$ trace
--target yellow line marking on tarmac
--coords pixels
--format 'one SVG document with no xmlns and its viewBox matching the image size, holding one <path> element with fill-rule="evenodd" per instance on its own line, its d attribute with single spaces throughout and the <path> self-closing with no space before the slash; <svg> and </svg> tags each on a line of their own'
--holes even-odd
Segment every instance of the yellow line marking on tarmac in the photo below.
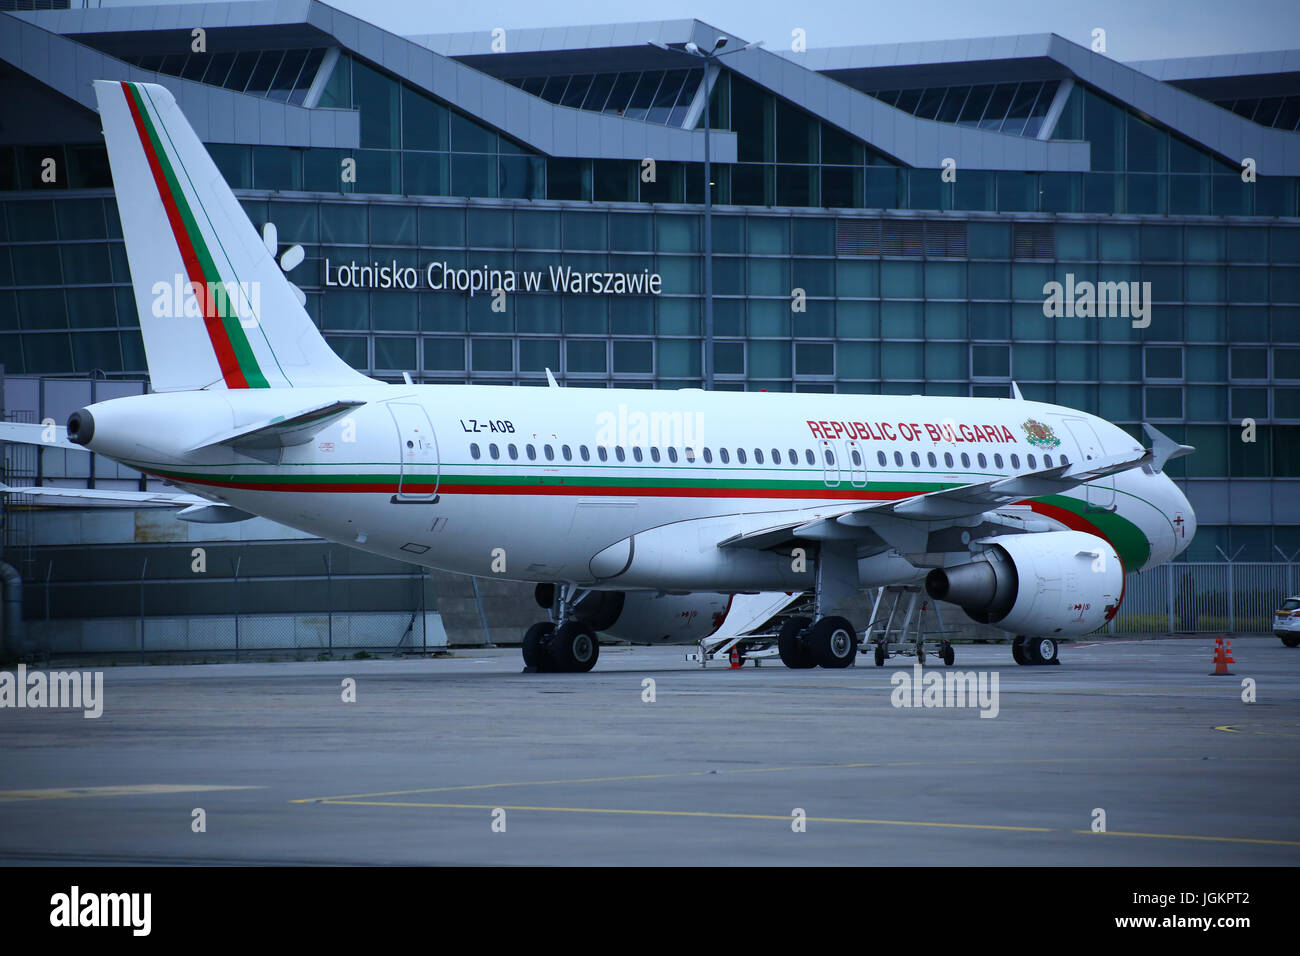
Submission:
<svg viewBox="0 0 1300 956">
<path fill-rule="evenodd" d="M 1254 730 L 1244 731 L 1231 725 L 1221 725 L 1213 728 L 1214 730 L 1222 732 L 1235 734 L 1248 733 L 1253 735 L 1272 736 L 1279 736 L 1293 738 L 1300 737 L 1298 734 L 1283 733 L 1274 731 L 1264 731 Z"/>
<path fill-rule="evenodd" d="M 258 786 L 203 785 L 183 784 L 141 784 L 112 786 L 55 788 L 0 791 L 0 803 L 30 800 L 50 800 L 92 797 L 135 796 L 231 790 L 266 789 Z"/>
<path fill-rule="evenodd" d="M 982 766 L 992 764 L 1012 764 L 1017 765 L 1104 762 L 1106 757 L 1086 757 L 1082 758 L 1039 758 L 995 760 L 981 759 L 937 762 L 929 761 L 858 762 L 833 764 L 668 772 L 663 773 L 505 782 L 421 788 L 294 799 L 288 802 L 298 804 L 347 801 L 365 798 L 400 796 L 504 788 L 663 779 L 677 779 L 693 777 L 826 770 L 901 767 L 942 766 Z M 1290 762 L 1290 758 L 1254 757 L 1221 757 L 1220 760 L 1255 762 Z M 1199 756 L 1161 756 L 1141 758 L 1147 761 L 1203 761 Z"/>
<path fill-rule="evenodd" d="M 624 815 L 712 818 L 790 822 L 791 815 L 645 809 L 564 807 L 558 806 L 508 806 L 441 803 L 342 800 L 324 800 L 327 804 L 369 806 L 490 810 L 527 811 Z M 820 817 L 805 817 L 810 822 L 845 823 L 898 826 L 971 829 L 1028 832 L 1053 832 L 1052 828 L 942 822 Z"/>
<path fill-rule="evenodd" d="M 1275 840 L 1269 839 L 1213 836 L 1114 831 L 1102 831 L 1095 834 L 1101 836 L 1116 836 L 1165 839 L 1253 844 L 1288 846 L 1300 847 L 1300 841 Z M 1074 830 L 1073 833 L 1094 835 L 1094 831 L 1087 830 Z"/>
<path fill-rule="evenodd" d="M 1241 732 L 1230 725 L 1220 725 L 1213 728 L 1214 730 L 1229 733 L 1239 733 Z"/>
</svg>

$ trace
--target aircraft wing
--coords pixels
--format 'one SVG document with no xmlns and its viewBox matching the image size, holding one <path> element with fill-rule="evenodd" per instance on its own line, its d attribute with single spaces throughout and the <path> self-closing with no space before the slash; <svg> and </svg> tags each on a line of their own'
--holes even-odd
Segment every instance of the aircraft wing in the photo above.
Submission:
<svg viewBox="0 0 1300 956">
<path fill-rule="evenodd" d="M 890 540 L 915 542 L 917 533 L 937 530 L 960 519 L 971 518 L 1016 501 L 1068 491 L 1090 481 L 1135 468 L 1163 464 L 1156 450 L 1144 450 L 1057 466 L 1008 477 L 1001 477 L 896 499 L 838 506 L 828 512 L 819 508 L 814 515 L 805 510 L 793 513 L 782 523 L 737 535 L 719 542 L 721 548 L 767 549 L 795 538 L 809 540 L 847 540 L 873 533 Z"/>
</svg>

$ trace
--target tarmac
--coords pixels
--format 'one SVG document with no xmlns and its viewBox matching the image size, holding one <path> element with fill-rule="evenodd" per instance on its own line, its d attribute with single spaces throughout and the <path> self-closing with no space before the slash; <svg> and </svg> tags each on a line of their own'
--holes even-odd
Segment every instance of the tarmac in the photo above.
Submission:
<svg viewBox="0 0 1300 956">
<path fill-rule="evenodd" d="M 1016 667 L 1005 644 L 960 646 L 952 669 L 929 660 L 923 674 L 959 672 L 984 680 L 985 697 L 965 698 L 962 686 L 937 706 L 912 689 L 913 659 L 898 657 L 877 669 L 864 654 L 853 669 L 790 671 L 774 661 L 737 670 L 685 662 L 685 648 L 606 647 L 589 674 L 523 674 L 518 649 L 458 651 L 452 658 L 104 667 L 103 716 L 89 720 L 77 709 L 0 708 L 0 864 L 859 865 L 1295 865 L 1300 862 L 1300 654 L 1271 637 L 1233 638 L 1233 676 L 1210 676 L 1213 639 L 1084 642 L 1062 646 L 1060 666 Z M 355 681 L 355 701 L 345 701 L 347 680 Z"/>
</svg>

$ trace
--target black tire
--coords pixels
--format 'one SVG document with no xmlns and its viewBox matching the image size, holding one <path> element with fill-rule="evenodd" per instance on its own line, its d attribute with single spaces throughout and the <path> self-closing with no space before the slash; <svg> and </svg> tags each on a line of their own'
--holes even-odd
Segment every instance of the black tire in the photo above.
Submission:
<svg viewBox="0 0 1300 956">
<path fill-rule="evenodd" d="M 809 669 L 817 664 L 802 639 L 802 633 L 811 623 L 808 618 L 792 617 L 784 623 L 778 637 L 778 649 L 781 660 L 789 669 Z"/>
<path fill-rule="evenodd" d="M 917 663 L 922 665 L 925 663 L 927 656 L 926 652 L 923 646 L 918 646 L 916 651 Z"/>
<path fill-rule="evenodd" d="M 940 656 L 946 666 L 952 666 L 955 659 L 955 653 L 953 647 L 949 644 L 945 643 L 940 650 Z"/>
<path fill-rule="evenodd" d="M 539 672 L 549 672 L 554 666 L 548 647 L 549 642 L 555 631 L 555 625 L 550 621 L 533 624 L 526 632 L 523 639 L 522 650 L 525 666 Z"/>
<path fill-rule="evenodd" d="M 1293 634 L 1285 636 L 1278 635 L 1285 647 L 1294 648 L 1300 645 L 1300 634 Z"/>
<path fill-rule="evenodd" d="M 876 644 L 874 651 L 874 660 L 875 666 L 880 667 L 884 665 L 886 658 L 884 646 L 880 644 Z"/>
<path fill-rule="evenodd" d="M 1013 658 L 1018 665 L 1027 665 L 1031 663 L 1025 645 L 1025 638 L 1022 636 L 1018 636 L 1013 639 L 1012 646 L 1012 652 Z"/>
<path fill-rule="evenodd" d="M 847 668 L 855 663 L 857 651 L 857 635 L 852 625 L 846 618 L 829 616 L 821 619 L 814 624 L 807 641 L 812 657 L 820 666 L 830 669 Z"/>
<path fill-rule="evenodd" d="M 588 672 L 593 668 L 599 657 L 599 644 L 594 631 L 581 621 L 569 621 L 557 628 L 550 641 L 549 647 L 550 655 L 554 661 L 556 670 L 564 672 Z"/>
<path fill-rule="evenodd" d="M 1057 662 L 1058 654 L 1058 644 L 1053 638 L 1028 638 L 1025 645 L 1029 663 L 1036 665 L 1052 664 Z"/>
</svg>

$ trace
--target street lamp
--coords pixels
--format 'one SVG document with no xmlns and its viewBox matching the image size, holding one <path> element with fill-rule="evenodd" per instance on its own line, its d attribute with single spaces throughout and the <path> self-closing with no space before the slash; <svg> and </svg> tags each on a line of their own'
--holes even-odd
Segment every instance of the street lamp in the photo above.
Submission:
<svg viewBox="0 0 1300 956">
<path fill-rule="evenodd" d="M 721 70 L 714 61 L 722 56 L 746 51 L 761 45 L 762 41 L 755 41 L 729 51 L 723 51 L 729 37 L 718 35 L 711 50 L 704 51 L 693 41 L 684 44 L 684 53 L 705 59 L 704 94 L 705 145 L 704 168 L 705 187 L 704 210 L 704 309 L 704 388 L 712 391 L 714 384 L 714 333 L 712 239 L 711 221 L 712 201 L 710 104 L 713 81 Z M 672 52 L 678 52 L 660 42 L 651 40 L 650 45 Z"/>
</svg>

